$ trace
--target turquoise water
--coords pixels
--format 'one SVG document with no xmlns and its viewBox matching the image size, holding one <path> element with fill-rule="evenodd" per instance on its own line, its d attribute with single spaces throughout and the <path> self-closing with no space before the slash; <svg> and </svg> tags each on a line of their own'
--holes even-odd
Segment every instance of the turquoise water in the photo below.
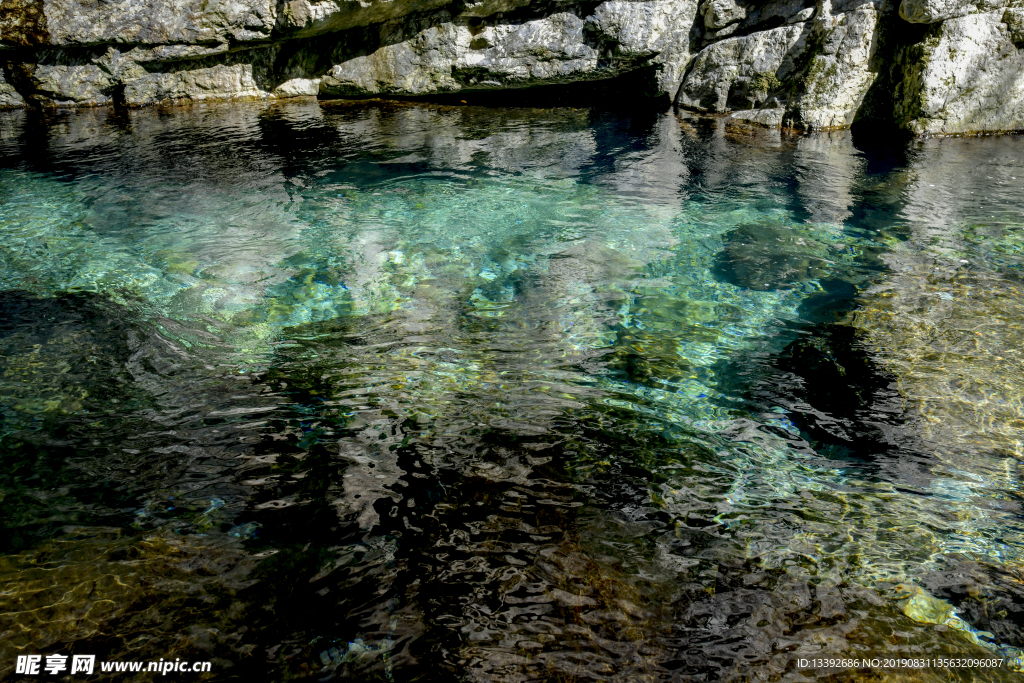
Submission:
<svg viewBox="0 0 1024 683">
<path fill-rule="evenodd" d="M 801 658 L 965 657 L 998 660 L 999 667 L 873 669 L 880 676 L 1015 678 L 1023 648 L 1020 498 L 1022 411 L 1021 305 L 1023 142 L 1018 138 L 877 143 L 845 133 L 799 138 L 661 113 L 369 103 L 327 106 L 312 103 L 125 111 L 0 114 L 0 399 L 2 410 L 0 667 L 10 672 L 17 654 L 90 653 L 107 660 L 210 659 L 210 679 L 507 680 L 658 680 L 815 677 L 837 672 L 798 664 Z"/>
</svg>

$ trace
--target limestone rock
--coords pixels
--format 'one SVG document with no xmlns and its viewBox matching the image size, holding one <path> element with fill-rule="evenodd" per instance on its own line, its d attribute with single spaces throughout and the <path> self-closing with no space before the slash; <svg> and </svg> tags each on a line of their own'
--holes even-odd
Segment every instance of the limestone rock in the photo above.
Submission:
<svg viewBox="0 0 1024 683">
<path fill-rule="evenodd" d="M 1024 0 L 901 0 L 900 19 L 895 19 L 895 0 L 606 0 L 587 5 L 570 0 L 469 0 L 455 5 L 444 0 L 108 0 L 0 0 L 0 107 L 142 105 L 166 101 L 251 98 L 417 96 L 473 89 L 503 89 L 611 78 L 644 67 L 655 67 L 658 88 L 682 107 L 704 112 L 734 112 L 734 118 L 767 125 L 819 130 L 849 127 L 858 117 L 871 90 L 870 115 L 890 111 L 899 125 L 920 135 L 1024 129 Z M 898 45 L 882 40 L 882 24 L 904 21 L 932 24 L 922 42 Z M 886 73 L 885 87 L 874 87 L 879 73 Z"/>
<path fill-rule="evenodd" d="M 109 93 L 114 84 L 109 75 L 97 66 L 92 64 L 67 66 L 61 65 L 25 65 L 24 71 L 34 87 L 35 93 L 57 105 L 93 105 L 104 104 L 110 101 Z"/>
<path fill-rule="evenodd" d="M 721 29 L 731 24 L 736 23 L 746 18 L 747 12 L 746 7 L 738 5 L 734 0 L 710 0 L 705 4 L 702 14 L 706 29 L 715 30 Z"/>
<path fill-rule="evenodd" d="M 772 127 L 783 125 L 810 130 L 848 128 L 854 121 L 870 88 L 876 80 L 879 67 L 876 57 L 880 28 L 880 12 L 869 4 L 864 8 L 833 15 L 831 1 L 820 0 L 815 8 L 804 8 L 792 3 L 787 9 L 796 20 L 805 17 L 814 21 L 796 21 L 791 25 L 714 43 L 699 54 L 680 91 L 678 101 L 681 106 L 719 112 L 738 110 L 732 117 Z"/>
<path fill-rule="evenodd" d="M 254 50 L 235 58 L 235 63 L 212 63 L 199 59 L 182 59 L 182 57 L 197 58 L 204 55 L 223 56 L 227 46 L 160 46 L 153 48 L 136 48 L 124 53 L 112 48 L 87 60 L 61 49 L 53 51 L 43 64 L 14 64 L 11 69 L 19 89 L 31 102 L 43 107 L 95 106 L 111 104 L 117 101 L 130 105 L 143 105 L 166 101 L 218 99 L 263 98 L 271 95 L 258 85 L 254 76 L 255 68 L 265 69 L 266 55 Z"/>
<path fill-rule="evenodd" d="M 1013 8 L 1004 10 L 1002 20 L 1007 26 L 1011 42 L 1019 49 L 1024 49 L 1024 9 L 1020 8 Z"/>
<path fill-rule="evenodd" d="M 276 8 L 273 0 L 116 0 L 100 3 L 82 0 L 16 0 L 3 3 L 3 15 L 0 19 L 0 40 L 18 45 L 87 46 L 91 45 L 197 43 L 268 39 L 276 21 Z"/>
<path fill-rule="evenodd" d="M 1020 7 L 1022 3 L 1018 0 L 902 0 L 899 11 L 901 17 L 912 23 L 922 23 L 927 24 L 978 13 L 988 12 L 1009 7 Z"/>
<path fill-rule="evenodd" d="M 267 97 L 268 93 L 258 87 L 253 78 L 253 67 L 248 64 L 234 64 L 162 73 L 152 73 L 127 83 L 124 89 L 124 102 L 130 105 L 141 105 L 164 101 L 188 100 L 197 101 L 209 99 L 258 99 Z"/>
<path fill-rule="evenodd" d="M 800 25 L 791 25 L 736 38 L 729 38 L 710 45 L 697 54 L 692 67 L 681 86 L 676 101 L 679 106 L 702 111 L 725 112 L 731 109 L 750 109 L 767 100 L 767 93 L 778 88 L 782 80 L 795 71 L 794 56 L 802 52 L 805 46 L 805 29 Z"/>
<path fill-rule="evenodd" d="M 745 18 L 737 26 L 737 30 L 746 33 L 773 23 L 782 23 L 791 24 L 809 21 L 815 14 L 814 0 L 774 0 L 749 7 Z"/>
<path fill-rule="evenodd" d="M 447 25 L 427 28 L 409 40 L 387 45 L 368 55 L 355 58 L 334 66 L 321 82 L 320 93 L 333 96 L 360 96 L 380 94 L 422 94 L 458 90 L 458 84 L 451 75 L 452 67 L 460 55 L 468 52 L 472 37 L 467 27 Z"/>
<path fill-rule="evenodd" d="M 874 58 L 879 40 L 879 12 L 871 8 L 836 15 L 832 26 L 825 29 L 820 52 L 813 57 L 801 79 L 801 92 L 792 104 L 787 118 L 793 126 L 813 130 L 823 130 L 849 127 L 853 122 L 869 90 L 878 75 Z"/>
<path fill-rule="evenodd" d="M 319 93 L 320 79 L 316 79 L 293 78 L 283 83 L 273 90 L 273 94 L 277 97 L 283 98 L 309 96 L 315 96 Z"/>
<path fill-rule="evenodd" d="M 372 0 L 368 1 L 350 0 L 324 0 L 320 2 L 312 2 L 308 0 L 292 0 L 283 4 L 278 24 L 281 28 L 294 30 L 297 37 L 304 37 L 386 22 L 411 14 L 425 12 L 441 8 L 448 4 L 448 0 Z"/>
<path fill-rule="evenodd" d="M 616 54 L 636 58 L 652 58 L 652 62 L 661 66 L 658 78 L 660 90 L 671 97 L 675 96 L 690 58 L 689 35 L 697 9 L 697 0 L 651 0 L 645 1 L 609 0 L 599 5 L 587 20 L 587 28 L 597 35 L 602 43 L 613 45 Z"/>
<path fill-rule="evenodd" d="M 2 71 L 0 71 L 0 109 L 15 108 L 20 107 L 24 105 L 24 100 L 20 94 L 6 81 Z"/>
<path fill-rule="evenodd" d="M 445 8 L 451 4 L 449 0 L 324 0 L 318 2 L 307 0 L 291 0 L 282 4 L 277 27 L 287 32 L 292 37 L 305 37 L 373 25 Z M 480 0 L 466 2 L 459 13 L 461 17 L 486 17 L 514 12 L 528 6 L 531 0 Z M 572 6 L 571 0 L 555 0 L 549 7 Z"/>
<path fill-rule="evenodd" d="M 1024 52 L 1014 44 L 1020 41 L 1019 15 L 1013 11 L 997 11 L 951 19 L 944 22 L 922 43 L 903 51 L 900 60 L 902 79 L 895 94 L 895 118 L 900 125 L 916 134 L 953 134 L 1024 129 Z"/>
<path fill-rule="evenodd" d="M 423 30 L 411 39 L 383 47 L 371 54 L 335 65 L 321 83 L 321 93 L 343 96 L 385 94 L 418 95 L 459 90 L 465 87 L 478 88 L 514 87 L 535 83 L 569 82 L 595 76 L 598 71 L 598 52 L 584 42 L 583 21 L 573 14 L 561 13 L 518 25 L 487 26 L 475 35 L 468 26 L 449 23 Z M 614 70 L 605 67 L 602 74 L 606 76 Z"/>
</svg>

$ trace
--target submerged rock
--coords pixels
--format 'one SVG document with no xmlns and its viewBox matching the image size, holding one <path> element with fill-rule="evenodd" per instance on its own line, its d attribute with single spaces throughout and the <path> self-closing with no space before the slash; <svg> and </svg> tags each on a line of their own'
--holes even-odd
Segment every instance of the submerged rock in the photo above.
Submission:
<svg viewBox="0 0 1024 683">
<path fill-rule="evenodd" d="M 236 542 L 213 543 L 199 536 L 184 537 L 166 533 L 138 537 L 110 527 L 77 527 L 58 539 L 0 557 L 0 637 L 1 674 L 11 673 L 17 652 L 55 649 L 64 652 L 73 645 L 90 652 L 109 652 L 119 659 L 147 652 L 147 659 L 185 657 L 201 648 L 209 654 L 230 652 L 232 637 L 227 635 L 231 617 L 241 610 L 235 601 L 255 563 Z M 178 623 L 172 615 L 197 604 L 204 604 L 203 616 L 186 624 Z M 129 644 L 114 634 L 143 631 L 148 635 Z"/>
<path fill-rule="evenodd" d="M 48 413 L 75 413 L 90 407 L 95 408 L 123 391 L 122 386 L 132 380 L 127 364 L 132 352 L 129 325 L 110 313 L 114 306 L 92 295 L 70 295 L 54 298 L 42 298 L 20 291 L 0 292 L 0 403 L 8 420 L 16 413 L 27 416 Z"/>
<path fill-rule="evenodd" d="M 1024 371 L 1024 332 L 1019 321 L 1024 317 L 1019 282 L 981 272 L 967 272 L 948 279 L 938 276 L 929 264 L 923 263 L 873 290 L 855 316 L 855 323 L 875 349 L 881 362 L 898 378 L 898 388 L 906 400 L 923 439 L 950 464 L 969 470 L 980 455 L 1024 459 Z"/>
<path fill-rule="evenodd" d="M 726 234 L 724 248 L 716 257 L 715 271 L 720 277 L 739 286 L 762 291 L 795 286 L 800 283 L 825 277 L 829 272 L 834 254 L 827 244 L 816 241 L 803 231 L 784 225 L 749 224 L 740 226 Z"/>
</svg>

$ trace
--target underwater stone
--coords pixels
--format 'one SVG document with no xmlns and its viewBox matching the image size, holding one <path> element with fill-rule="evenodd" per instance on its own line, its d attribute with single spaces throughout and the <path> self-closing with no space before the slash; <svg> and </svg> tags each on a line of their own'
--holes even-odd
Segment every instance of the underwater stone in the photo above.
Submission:
<svg viewBox="0 0 1024 683">
<path fill-rule="evenodd" d="M 43 298 L 21 291 L 0 291 L 0 402 L 10 418 L 19 413 L 29 416 L 46 413 L 75 413 L 122 392 L 122 387 L 133 380 L 127 368 L 131 352 L 128 341 L 130 327 L 117 318 L 117 306 L 95 296 L 86 294 L 66 295 L 54 298 Z"/>
<path fill-rule="evenodd" d="M 1020 371 L 1024 358 L 1024 335 L 1018 322 L 1024 317 L 1017 282 L 984 273 L 971 273 L 946 280 L 938 280 L 929 264 L 907 269 L 870 291 L 854 319 L 884 366 L 898 378 L 898 387 L 906 402 L 920 437 L 946 462 L 963 469 L 975 469 L 979 454 L 1024 460 L 1024 381 Z"/>
<path fill-rule="evenodd" d="M 726 234 L 724 248 L 716 255 L 715 272 L 722 278 L 739 286 L 761 291 L 790 287 L 804 281 L 817 279 L 828 274 L 830 260 L 828 246 L 816 241 L 789 226 L 779 225 L 749 224 L 738 227 Z"/>
</svg>

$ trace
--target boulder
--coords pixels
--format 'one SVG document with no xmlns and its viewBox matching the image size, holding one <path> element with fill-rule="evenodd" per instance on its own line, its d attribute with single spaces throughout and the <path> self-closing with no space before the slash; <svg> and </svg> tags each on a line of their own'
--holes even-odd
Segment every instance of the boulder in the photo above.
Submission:
<svg viewBox="0 0 1024 683">
<path fill-rule="evenodd" d="M 1008 7 L 1021 6 L 1020 0 L 902 0 L 899 9 L 900 16 L 907 21 L 913 23 L 927 24 L 974 14 L 994 11 Z"/>
<path fill-rule="evenodd" d="M 18 108 L 24 106 L 24 99 L 6 79 L 2 71 L 0 71 L 0 109 Z"/>
<path fill-rule="evenodd" d="M 280 98 L 316 96 L 319 92 L 320 80 L 322 79 L 293 78 L 276 87 L 273 91 L 273 95 Z"/>
<path fill-rule="evenodd" d="M 870 88 L 874 83 L 878 74 L 878 66 L 875 57 L 879 41 L 880 16 L 877 10 L 869 8 L 836 15 L 827 25 L 820 25 L 821 37 L 819 50 L 809 58 L 806 69 L 799 79 L 799 93 L 791 102 L 786 118 L 792 127 L 814 130 L 847 128 L 853 123 Z"/>
<path fill-rule="evenodd" d="M 110 75 L 94 64 L 82 65 L 69 65 L 25 64 L 22 68 L 24 79 L 32 84 L 34 94 L 56 105 L 94 105 L 105 104 L 110 101 L 109 93 L 114 85 Z"/>
<path fill-rule="evenodd" d="M 689 35 L 697 9 L 697 0 L 651 0 L 647 1 L 609 0 L 599 5 L 586 20 L 588 30 L 620 57 L 633 58 L 650 58 L 653 63 L 659 65 L 658 82 L 660 91 L 672 97 L 676 94 L 691 56 L 689 49 Z"/>
<path fill-rule="evenodd" d="M 23 46 L 78 46 L 144 44 L 190 44 L 215 42 L 264 40 L 270 37 L 276 21 L 276 4 L 271 0 L 115 0 L 99 3 L 86 0 L 16 0 L 3 3 L 0 12 L 0 42 Z"/>
<path fill-rule="evenodd" d="M 704 25 L 708 30 L 719 30 L 745 19 L 747 15 L 747 8 L 739 5 L 733 0 L 709 0 L 702 8 L 702 14 Z"/>
<path fill-rule="evenodd" d="M 255 82 L 253 62 L 258 63 L 257 55 L 247 55 L 252 61 L 240 63 L 207 63 L 200 60 L 184 60 L 182 64 L 163 61 L 170 47 L 179 47 L 178 53 L 216 53 L 219 48 L 194 46 L 165 46 L 151 49 L 136 48 L 124 54 L 112 48 L 105 53 L 87 60 L 69 59 L 63 51 L 58 50 L 55 58 L 39 64 L 25 63 L 14 65 L 12 70 L 19 88 L 29 100 L 42 107 L 97 106 L 119 102 L 136 106 L 168 101 L 220 99 L 263 98 L 271 96 Z"/>
<path fill-rule="evenodd" d="M 1004 131 L 1024 129 L 1024 53 L 1019 10 L 1009 9 L 949 19 L 936 26 L 922 42 L 902 50 L 897 60 L 902 79 L 896 89 L 894 107 L 897 124 L 918 135 L 941 135 Z"/>
<path fill-rule="evenodd" d="M 268 93 L 258 86 L 253 77 L 253 68 L 251 64 L 241 64 L 227 65 L 221 64 L 210 67 L 160 73 L 149 73 L 127 83 L 124 88 L 124 102 L 130 105 L 144 105 L 163 101 L 221 99 L 260 99 L 268 97 Z"/>
<path fill-rule="evenodd" d="M 455 91 L 465 88 L 494 88 L 523 86 L 528 84 L 568 82 L 600 76 L 606 77 L 618 71 L 613 67 L 599 67 L 597 50 L 584 42 L 584 21 L 573 14 L 562 13 L 520 24 L 490 26 L 474 31 L 468 26 L 451 22 L 425 29 L 409 39 L 383 47 L 370 54 L 335 65 L 320 84 L 321 93 L 342 96 L 387 94 L 416 95 Z"/>
<path fill-rule="evenodd" d="M 745 18 L 735 27 L 737 31 L 744 34 L 757 30 L 763 30 L 772 25 L 791 24 L 805 22 L 813 18 L 815 11 L 815 0 L 770 0 L 770 1 L 748 7 Z"/>
<path fill-rule="evenodd" d="M 675 100 L 679 106 L 699 111 L 726 112 L 732 109 L 752 109 L 765 102 L 769 93 L 780 88 L 783 80 L 796 70 L 794 58 L 803 52 L 806 45 L 806 29 L 798 24 L 754 33 L 747 36 L 726 39 L 706 47 L 694 57 L 693 65 L 682 84 Z"/>
<path fill-rule="evenodd" d="M 325 0 L 321 2 L 310 2 L 310 0 L 292 0 L 282 4 L 282 10 L 278 22 L 279 28 L 294 34 L 295 37 L 306 37 L 388 22 L 413 13 L 420 13 L 443 8 L 449 0 L 372 0 L 368 2 L 357 0 Z"/>
</svg>

